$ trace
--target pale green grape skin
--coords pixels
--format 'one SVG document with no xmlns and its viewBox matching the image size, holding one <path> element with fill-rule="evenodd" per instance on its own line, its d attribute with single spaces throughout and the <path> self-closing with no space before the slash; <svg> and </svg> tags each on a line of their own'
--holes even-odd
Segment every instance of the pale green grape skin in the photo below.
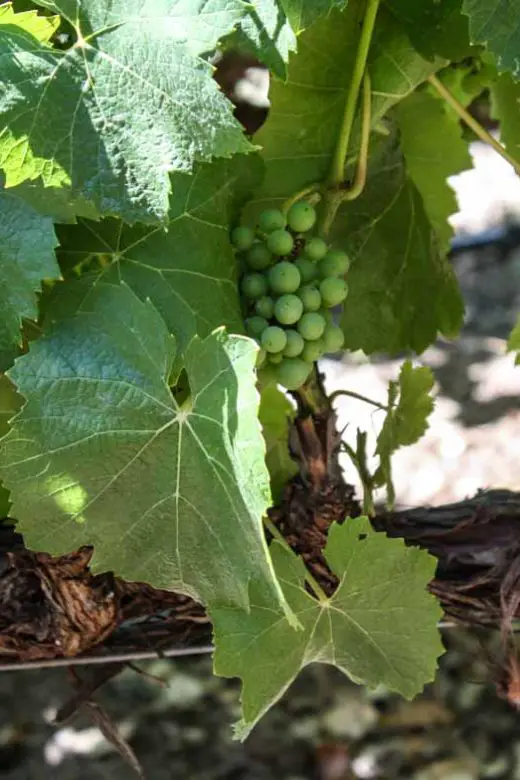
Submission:
<svg viewBox="0 0 520 780">
<path fill-rule="evenodd" d="M 324 331 L 323 338 L 325 353 L 332 353 L 340 351 L 344 345 L 345 339 L 344 333 L 340 327 L 336 325 L 332 325 L 328 324 Z"/>
<path fill-rule="evenodd" d="M 285 294 L 278 298 L 274 305 L 274 314 L 276 319 L 283 325 L 291 325 L 297 322 L 303 314 L 303 304 L 299 297 L 293 294 Z"/>
<path fill-rule="evenodd" d="M 347 254 L 341 250 L 331 250 L 319 264 L 319 272 L 322 277 L 342 276 L 347 272 L 350 265 L 350 262 Z"/>
<path fill-rule="evenodd" d="M 309 341 L 319 339 L 322 335 L 325 329 L 326 325 L 324 318 L 318 312 L 306 312 L 301 318 L 298 323 L 297 328 L 299 332 L 306 341 Z"/>
<path fill-rule="evenodd" d="M 238 226 L 231 232 L 231 241 L 234 247 L 239 251 L 246 251 L 252 247 L 254 240 L 254 231 L 250 228 L 246 226 Z"/>
<path fill-rule="evenodd" d="M 302 282 L 307 283 L 311 281 L 317 277 L 317 267 L 315 263 L 314 263 L 306 257 L 300 256 L 295 260 L 294 264 L 298 269 L 300 273 Z"/>
<path fill-rule="evenodd" d="M 253 299 L 258 299 L 265 295 L 268 291 L 268 285 L 264 274 L 254 273 L 244 275 L 241 282 L 241 289 L 242 293 L 246 298 Z"/>
<path fill-rule="evenodd" d="M 268 320 L 272 318 L 274 314 L 274 300 L 269 296 L 263 296 L 257 300 L 255 304 L 255 313 L 260 316 Z"/>
<path fill-rule="evenodd" d="M 258 225 L 261 231 L 265 233 L 270 233 L 275 230 L 284 229 L 286 225 L 286 219 L 283 213 L 277 209 L 267 209 L 260 214 L 258 222 Z"/>
<path fill-rule="evenodd" d="M 316 221 L 316 212 L 312 205 L 305 201 L 299 201 L 291 206 L 287 214 L 287 224 L 294 232 L 299 233 L 306 232 L 312 229 Z"/>
<path fill-rule="evenodd" d="M 305 382 L 312 370 L 312 364 L 304 361 L 299 358 L 289 358 L 285 357 L 277 368 L 277 376 L 278 382 L 288 390 L 296 390 Z"/>
<path fill-rule="evenodd" d="M 304 248 L 304 253 L 312 262 L 318 262 L 324 258 L 327 252 L 327 244 L 322 238 L 315 236 L 307 241 Z"/>
<path fill-rule="evenodd" d="M 325 352 L 325 348 L 324 339 L 320 338 L 312 341 L 306 341 L 304 348 L 301 355 L 302 359 L 306 361 L 311 363 L 315 362 L 321 358 Z"/>
<path fill-rule="evenodd" d="M 245 326 L 247 334 L 255 338 L 259 339 L 263 332 L 269 325 L 268 321 L 264 318 L 259 316 L 253 316 L 245 320 Z"/>
<path fill-rule="evenodd" d="M 305 285 L 298 290 L 298 296 L 302 302 L 304 311 L 318 311 L 321 306 L 321 295 L 318 289 L 311 285 Z"/>
<path fill-rule="evenodd" d="M 284 330 L 277 326 L 270 326 L 264 330 L 261 337 L 261 346 L 269 353 L 277 353 L 283 351 L 287 342 L 287 338 Z"/>
<path fill-rule="evenodd" d="M 326 277 L 320 284 L 320 290 L 324 305 L 329 308 L 337 305 L 343 302 L 347 296 L 348 290 L 348 284 L 342 279 L 334 277 Z"/>
<path fill-rule="evenodd" d="M 282 351 L 277 353 L 273 353 L 269 354 L 268 359 L 269 363 L 274 364 L 280 364 L 283 359 L 283 355 Z"/>
<path fill-rule="evenodd" d="M 273 261 L 273 257 L 264 242 L 256 242 L 249 250 L 246 255 L 246 263 L 251 269 L 260 271 L 269 267 Z"/>
<path fill-rule="evenodd" d="M 330 309 L 321 308 L 318 313 L 323 317 L 327 325 L 334 325 L 335 323 L 333 314 L 330 310 Z"/>
<path fill-rule="evenodd" d="M 285 256 L 290 254 L 294 245 L 294 241 L 292 236 L 286 229 L 276 229 L 267 236 L 266 243 L 268 248 L 274 255 L 281 256 Z"/>
<path fill-rule="evenodd" d="M 302 336 L 294 329 L 287 329 L 286 332 L 287 343 L 283 353 L 287 357 L 296 357 L 300 355 L 305 345 L 305 342 Z"/>
<path fill-rule="evenodd" d="M 257 354 L 256 363 L 256 367 L 258 368 L 262 367 L 265 363 L 266 361 L 267 355 L 266 351 L 262 348 L 260 347 L 258 352 Z"/>
<path fill-rule="evenodd" d="M 267 273 L 267 277 L 271 290 L 278 294 L 293 293 L 299 288 L 301 281 L 301 274 L 295 264 L 287 261 L 282 261 L 271 267 Z"/>
</svg>

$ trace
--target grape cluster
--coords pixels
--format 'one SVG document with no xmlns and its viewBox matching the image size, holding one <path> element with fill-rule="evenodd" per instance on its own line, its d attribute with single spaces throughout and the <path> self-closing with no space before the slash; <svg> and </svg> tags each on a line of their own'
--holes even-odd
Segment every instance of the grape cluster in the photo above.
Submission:
<svg viewBox="0 0 520 780">
<path fill-rule="evenodd" d="M 240 287 L 245 309 L 247 333 L 260 344 L 258 364 L 261 371 L 274 372 L 275 380 L 291 391 L 303 385 L 309 375 L 313 364 L 325 353 L 338 351 L 343 346 L 344 338 L 342 330 L 334 323 L 330 309 L 343 302 L 349 290 L 344 278 L 349 266 L 349 259 L 343 251 L 330 249 L 321 237 L 309 235 L 316 223 L 316 212 L 312 205 L 304 201 L 299 201 L 291 206 L 286 215 L 275 209 L 264 210 L 260 215 L 256 230 L 241 225 L 232 231 L 232 242 L 241 258 L 243 270 Z"/>
</svg>

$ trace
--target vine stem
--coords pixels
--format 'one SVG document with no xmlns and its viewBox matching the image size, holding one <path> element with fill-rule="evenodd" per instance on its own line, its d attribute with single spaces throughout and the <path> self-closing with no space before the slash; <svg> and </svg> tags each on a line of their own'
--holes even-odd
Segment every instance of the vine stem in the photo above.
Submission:
<svg viewBox="0 0 520 780">
<path fill-rule="evenodd" d="M 265 516 L 263 520 L 264 525 L 271 534 L 286 550 L 290 551 L 292 555 L 296 555 L 284 537 L 276 526 L 269 517 Z M 323 603 L 329 601 L 329 598 L 311 573 L 306 568 L 305 579 L 307 584 L 311 587 L 319 601 Z"/>
<path fill-rule="evenodd" d="M 309 195 L 312 195 L 318 192 L 319 188 L 319 183 L 314 183 L 304 188 L 293 195 L 284 202 L 281 208 L 282 212 L 286 214 L 292 205 L 301 199 Z"/>
<path fill-rule="evenodd" d="M 332 404 L 335 399 L 342 396 L 347 396 L 367 403 L 379 409 L 388 412 L 390 407 L 384 405 L 365 396 L 349 390 L 345 390 L 341 389 L 333 392 L 329 397 L 329 402 Z"/>
<path fill-rule="evenodd" d="M 434 75 L 429 75 L 428 81 L 447 103 L 451 106 L 470 129 L 485 143 L 489 145 L 504 159 L 512 166 L 517 174 L 520 175 L 520 163 L 511 156 L 504 148 L 459 102 L 438 78 Z"/>
<path fill-rule="evenodd" d="M 355 178 L 352 185 L 349 189 L 340 191 L 341 201 L 349 201 L 358 198 L 362 193 L 366 183 L 368 164 L 368 159 L 369 143 L 371 124 L 371 82 L 368 70 L 365 70 L 363 84 L 362 121 L 360 148 Z"/>
</svg>

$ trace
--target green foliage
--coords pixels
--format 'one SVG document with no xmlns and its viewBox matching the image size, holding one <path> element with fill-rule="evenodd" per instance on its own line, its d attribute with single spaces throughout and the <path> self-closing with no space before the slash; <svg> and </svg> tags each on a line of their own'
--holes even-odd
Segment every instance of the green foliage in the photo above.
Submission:
<svg viewBox="0 0 520 780">
<path fill-rule="evenodd" d="M 520 113 L 518 109 L 520 104 L 520 82 L 514 80 L 509 73 L 503 73 L 491 86 L 492 115 L 500 121 L 500 140 L 513 158 L 518 159 L 520 147 Z"/>
<path fill-rule="evenodd" d="M 507 352 L 516 352 L 515 361 L 516 365 L 520 365 L 520 318 L 519 318 L 508 339 L 507 346 Z"/>
<path fill-rule="evenodd" d="M 428 59 L 434 59 L 436 56 L 456 61 L 461 60 L 471 55 L 473 51 L 469 38 L 468 19 L 461 11 L 462 0 L 400 0 L 386 0 L 386 5 L 402 24 L 415 48 Z"/>
<path fill-rule="evenodd" d="M 517 3 L 506 0 L 463 0 L 463 11 L 469 16 L 469 26 L 472 42 L 478 44 L 486 44 L 497 59 L 497 63 L 500 71 L 510 70 L 514 76 L 520 76 L 520 15 Z"/>
<path fill-rule="evenodd" d="M 305 568 L 303 562 L 275 542 L 272 554 L 275 569 L 282 583 L 287 600 L 302 625 L 302 630 L 295 631 L 289 627 L 280 612 L 272 608 L 269 593 L 256 581 L 251 586 L 251 612 L 247 614 L 239 610 L 226 608 L 212 611 L 216 642 L 215 665 L 217 675 L 241 677 L 243 719 L 237 727 L 237 736 L 244 738 L 263 714 L 278 700 L 304 666 L 315 661 L 333 664 L 355 681 L 373 688 L 380 684 L 409 698 L 413 698 L 434 675 L 436 659 L 443 649 L 435 624 L 442 614 L 434 598 L 426 592 L 424 584 L 434 574 L 436 561 L 425 552 L 405 546 L 401 540 L 390 539 L 373 532 L 367 518 L 349 519 L 341 526 L 331 527 L 325 553 L 326 560 L 341 582 L 332 599 L 317 602 L 304 588 Z"/>
<path fill-rule="evenodd" d="M 278 502 L 281 498 L 285 484 L 298 473 L 295 461 L 290 457 L 288 444 L 289 426 L 295 415 L 294 407 L 280 390 L 271 384 L 262 388 L 260 398 L 259 419 L 261 424 L 266 446 L 266 463 L 270 477 L 271 491 L 273 502 Z"/>
</svg>

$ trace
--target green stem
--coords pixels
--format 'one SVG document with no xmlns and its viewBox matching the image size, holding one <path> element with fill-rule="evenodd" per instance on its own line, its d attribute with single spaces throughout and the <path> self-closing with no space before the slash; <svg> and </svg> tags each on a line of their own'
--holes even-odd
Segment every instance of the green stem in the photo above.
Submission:
<svg viewBox="0 0 520 780">
<path fill-rule="evenodd" d="M 360 148 L 355 178 L 351 187 L 340 192 L 341 197 L 341 201 L 350 201 L 359 197 L 362 193 L 366 184 L 368 164 L 368 158 L 369 142 L 371 126 L 371 86 L 370 77 L 367 69 L 364 74 L 363 87 L 362 122 Z"/>
<path fill-rule="evenodd" d="M 309 195 L 313 195 L 318 192 L 319 188 L 319 184 L 315 183 L 302 189 L 293 195 L 284 202 L 281 209 L 284 214 L 286 214 L 292 205 L 301 199 Z"/>
<path fill-rule="evenodd" d="M 264 525 L 271 534 L 284 548 L 288 550 L 294 555 L 296 555 L 282 534 L 269 517 L 265 516 L 263 519 Z M 328 602 L 328 597 L 312 574 L 306 568 L 305 578 L 306 582 L 311 588 L 320 602 Z"/>
<path fill-rule="evenodd" d="M 363 401 L 374 406 L 381 410 L 388 412 L 389 408 L 386 406 L 363 395 L 357 393 L 353 391 L 345 390 L 338 390 L 329 395 L 329 402 L 332 403 L 337 398 L 342 396 L 346 396 L 351 397 L 358 400 Z"/>
<path fill-rule="evenodd" d="M 353 448 L 347 443 L 347 442 L 341 441 L 341 447 L 350 458 L 358 473 L 363 489 L 363 514 L 364 514 L 370 517 L 375 514 L 373 500 L 373 491 L 372 478 L 366 467 L 366 463 L 362 463 Z"/>
<path fill-rule="evenodd" d="M 520 175 L 520 163 L 510 155 L 498 141 L 489 133 L 481 125 L 459 102 L 438 78 L 434 75 L 430 75 L 427 80 L 455 111 L 470 129 L 485 143 L 489 145 L 504 159 L 513 166 L 516 173 Z"/>
</svg>

